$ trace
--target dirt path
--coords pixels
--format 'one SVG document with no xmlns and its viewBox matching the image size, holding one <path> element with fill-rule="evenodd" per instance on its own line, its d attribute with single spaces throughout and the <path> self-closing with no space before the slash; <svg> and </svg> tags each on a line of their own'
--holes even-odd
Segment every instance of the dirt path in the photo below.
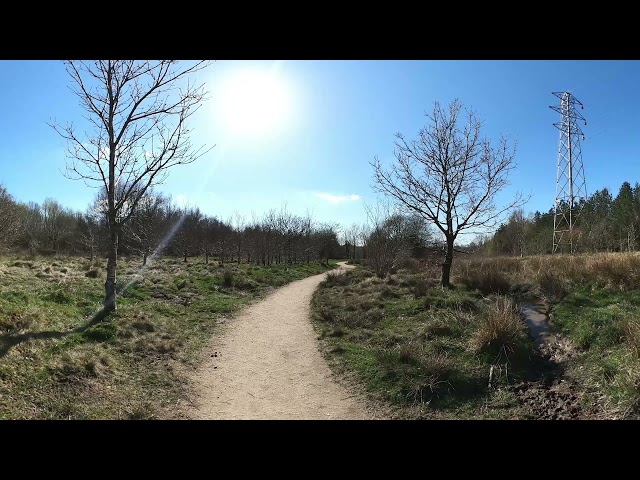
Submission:
<svg viewBox="0 0 640 480">
<path fill-rule="evenodd" d="M 370 417 L 363 405 L 332 378 L 332 373 L 318 350 L 316 335 L 309 319 L 309 305 L 312 293 L 327 274 L 321 274 L 295 282 L 283 287 L 256 304 L 251 306 L 227 324 L 223 333 L 215 338 L 207 350 L 207 359 L 193 376 L 196 394 L 194 404 L 187 412 L 190 418 L 201 419 L 365 419 Z M 349 267 L 342 264 L 341 269 Z"/>
</svg>

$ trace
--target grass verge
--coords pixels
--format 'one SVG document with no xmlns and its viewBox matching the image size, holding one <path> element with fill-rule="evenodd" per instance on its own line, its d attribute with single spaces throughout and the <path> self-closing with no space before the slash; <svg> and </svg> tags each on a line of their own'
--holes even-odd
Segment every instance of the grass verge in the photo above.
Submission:
<svg viewBox="0 0 640 480">
<path fill-rule="evenodd" d="M 120 297 L 118 311 L 105 322 L 98 322 L 95 317 L 104 295 L 105 262 L 71 258 L 12 258 L 0 258 L 0 419 L 131 419 L 176 418 L 179 403 L 187 393 L 183 372 L 185 366 L 195 367 L 199 353 L 214 333 L 218 322 L 247 304 L 288 282 L 326 271 L 334 267 L 314 264 L 259 266 L 243 264 L 205 265 L 200 259 L 185 263 L 178 259 L 164 258 L 142 270 L 138 259 L 122 259 L 119 264 Z"/>
<path fill-rule="evenodd" d="M 312 317 L 326 357 L 333 368 L 345 374 L 354 373 L 373 399 L 386 402 L 394 406 L 401 418 L 517 418 L 521 413 L 515 397 L 504 386 L 525 376 L 527 359 L 531 352 L 531 342 L 512 302 L 500 296 L 483 297 L 479 292 L 462 286 L 449 290 L 437 286 L 437 280 L 404 269 L 383 279 L 376 278 L 372 270 L 358 266 L 342 275 L 329 275 L 312 297 Z M 489 371 L 495 372 L 492 385 L 488 385 Z"/>
<path fill-rule="evenodd" d="M 582 402 L 597 413 L 598 418 L 640 418 L 640 255 L 633 253 L 600 253 L 596 254 L 538 256 L 519 258 L 499 257 L 462 260 L 455 267 L 455 281 L 485 291 L 492 290 L 499 278 L 510 294 L 516 296 L 543 297 L 551 306 L 551 326 L 567 343 L 570 353 L 564 362 L 564 377 L 580 390 Z"/>
</svg>

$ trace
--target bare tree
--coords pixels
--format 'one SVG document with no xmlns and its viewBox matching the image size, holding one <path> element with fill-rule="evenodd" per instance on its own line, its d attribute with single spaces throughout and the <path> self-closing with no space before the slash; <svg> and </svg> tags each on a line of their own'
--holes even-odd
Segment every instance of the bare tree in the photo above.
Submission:
<svg viewBox="0 0 640 480">
<path fill-rule="evenodd" d="M 42 215 L 44 231 L 48 245 L 54 251 L 58 254 L 60 247 L 60 240 L 68 234 L 72 226 L 68 220 L 73 220 L 73 215 L 68 211 L 58 202 L 54 198 L 46 198 L 42 205 Z"/>
<path fill-rule="evenodd" d="M 34 202 L 30 202 L 22 207 L 22 214 L 24 226 L 23 231 L 23 245 L 27 247 L 32 255 L 35 254 L 37 248 L 41 246 L 44 235 L 43 217 L 40 205 Z"/>
<path fill-rule="evenodd" d="M 203 216 L 198 207 L 184 207 L 178 210 L 179 214 L 179 226 L 173 238 L 173 244 L 177 252 L 181 254 L 183 258 L 183 262 L 187 262 L 188 256 L 197 255 L 200 249 L 203 235 L 201 234 Z M 205 254 L 208 256 L 207 250 L 205 248 Z"/>
<path fill-rule="evenodd" d="M 22 223 L 20 218 L 20 214 L 18 206 L 4 186 L 0 184 L 0 245 L 12 243 L 20 234 Z"/>
<path fill-rule="evenodd" d="M 207 66 L 208 62 L 198 62 L 186 68 L 179 68 L 177 61 L 100 60 L 92 62 L 78 61 L 65 61 L 66 68 L 72 80 L 73 87 L 92 127 L 92 131 L 81 135 L 73 125 L 60 126 L 54 123 L 50 125 L 68 142 L 68 153 L 71 161 L 67 166 L 67 176 L 104 189 L 108 205 L 109 244 L 104 307 L 105 311 L 116 310 L 116 275 L 118 240 L 122 225 L 128 220 L 149 187 L 163 182 L 172 166 L 193 162 L 204 153 L 202 149 L 192 150 L 186 121 L 198 108 L 206 97 L 202 85 L 195 85 L 186 79 L 189 75 Z"/>
<path fill-rule="evenodd" d="M 344 238 L 345 236 L 345 245 L 347 248 L 347 258 L 355 260 L 356 258 L 356 248 L 357 246 L 360 227 L 357 223 L 353 223 L 348 229 L 345 229 Z"/>
<path fill-rule="evenodd" d="M 152 189 L 148 189 L 144 196 L 141 197 L 135 209 L 127 226 L 127 232 L 131 237 L 136 248 L 142 255 L 143 259 L 142 266 L 146 265 L 148 257 L 159 244 L 168 226 L 165 211 L 171 199 L 161 193 L 156 193 Z"/>
<path fill-rule="evenodd" d="M 76 233 L 78 237 L 78 241 L 84 248 L 89 250 L 90 256 L 89 260 L 93 263 L 98 243 L 98 234 L 100 227 L 100 218 L 90 207 L 85 214 L 77 213 L 77 220 Z"/>
<path fill-rule="evenodd" d="M 367 259 L 368 241 L 370 237 L 371 231 L 370 227 L 366 222 L 359 226 L 357 238 L 360 243 L 361 243 L 362 247 L 362 258 L 363 260 Z M 356 258 L 357 260 L 357 255 Z"/>
<path fill-rule="evenodd" d="M 234 221 L 235 235 L 237 250 L 237 263 L 240 264 L 241 260 L 243 240 L 245 235 L 245 228 L 246 224 L 245 221 L 245 217 L 236 211 L 234 214 Z"/>
<path fill-rule="evenodd" d="M 388 202 L 378 202 L 375 206 L 365 205 L 370 231 L 367 243 L 369 250 L 369 256 L 368 260 L 375 270 L 378 277 L 382 278 L 394 268 L 397 267 L 398 262 L 409 255 L 410 247 L 409 241 L 412 231 L 410 218 L 402 215 L 398 210 L 394 212 Z"/>
<path fill-rule="evenodd" d="M 446 251 L 442 269 L 441 284 L 446 287 L 450 286 L 450 274 L 456 239 L 462 231 L 479 232 L 494 227 L 503 213 L 524 203 L 520 194 L 505 207 L 497 207 L 495 203 L 497 194 L 508 184 L 508 174 L 515 166 L 515 145 L 511 147 L 506 137 L 502 136 L 495 148 L 488 139 L 481 139 L 481 122 L 474 111 L 468 111 L 465 119 L 460 118 L 462 104 L 456 99 L 450 105 L 447 112 L 435 101 L 432 115 L 426 114 L 430 121 L 420 132 L 417 139 L 408 142 L 402 134 L 397 133 L 394 154 L 396 160 L 388 171 L 384 168 L 378 157 L 373 161 L 375 189 L 395 199 L 405 210 L 417 213 L 438 228 L 446 239 Z"/>
</svg>

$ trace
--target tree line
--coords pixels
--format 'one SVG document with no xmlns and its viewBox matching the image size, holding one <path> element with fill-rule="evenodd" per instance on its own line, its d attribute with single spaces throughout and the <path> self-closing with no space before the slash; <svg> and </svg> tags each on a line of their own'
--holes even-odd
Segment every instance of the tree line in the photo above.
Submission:
<svg viewBox="0 0 640 480">
<path fill-rule="evenodd" d="M 205 214 L 197 207 L 178 206 L 168 195 L 149 189 L 129 214 L 128 221 L 121 227 L 118 244 L 118 255 L 139 255 L 143 265 L 152 254 L 179 256 L 186 262 L 193 257 L 201 257 L 206 264 L 213 258 L 222 263 L 244 262 L 266 265 L 289 263 L 325 262 L 330 258 L 343 257 L 344 248 L 339 245 L 339 228 L 336 224 L 320 223 L 309 214 L 302 216 L 293 214 L 284 206 L 280 210 L 272 209 L 260 216 L 254 214 L 249 217 L 236 213 L 226 220 Z M 42 204 L 17 202 L 0 184 L 0 247 L 27 250 L 34 254 L 61 254 L 85 255 L 91 258 L 105 255 L 109 247 L 108 209 L 102 196 L 98 196 L 85 212 L 79 212 L 66 208 L 54 199 L 46 199 Z"/>
<path fill-rule="evenodd" d="M 578 240 L 577 245 L 577 252 L 589 253 L 623 251 L 636 251 L 640 245 L 640 185 L 637 181 L 634 186 L 625 181 L 621 186 L 615 199 L 607 187 L 597 191 L 585 199 L 581 199 L 577 207 L 580 212 L 575 225 L 575 236 Z M 512 255 L 530 255 L 551 253 L 554 223 L 554 207 L 545 212 L 536 211 L 526 217 L 522 209 L 514 210 L 506 222 L 499 226 L 494 235 L 477 240 L 478 248 L 489 254 Z"/>
</svg>

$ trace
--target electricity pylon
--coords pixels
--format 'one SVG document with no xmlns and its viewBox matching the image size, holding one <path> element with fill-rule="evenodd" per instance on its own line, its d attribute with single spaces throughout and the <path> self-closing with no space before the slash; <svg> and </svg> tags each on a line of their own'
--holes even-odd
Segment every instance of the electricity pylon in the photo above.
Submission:
<svg viewBox="0 0 640 480">
<path fill-rule="evenodd" d="M 584 135 L 578 124 L 578 120 L 583 121 L 586 127 L 587 121 L 577 109 L 578 104 L 583 110 L 584 106 L 569 92 L 551 92 L 560 99 L 560 106 L 549 106 L 562 115 L 560 122 L 554 124 L 560 131 L 557 165 L 556 195 L 554 209 L 553 254 L 559 249 L 563 250 L 562 246 L 567 245 L 570 253 L 575 253 L 579 234 L 575 227 L 576 222 L 587 196 L 581 148 L 581 140 L 585 139 Z"/>
</svg>

